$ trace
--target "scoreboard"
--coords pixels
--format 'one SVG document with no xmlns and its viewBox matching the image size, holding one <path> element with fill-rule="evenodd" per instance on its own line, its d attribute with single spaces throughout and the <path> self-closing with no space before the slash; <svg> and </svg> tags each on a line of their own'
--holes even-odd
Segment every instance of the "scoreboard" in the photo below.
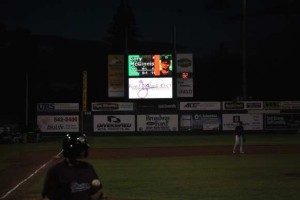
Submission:
<svg viewBox="0 0 300 200">
<path fill-rule="evenodd" d="M 173 99 L 173 58 L 172 54 L 153 54 L 151 55 L 128 55 L 128 99 Z"/>
</svg>

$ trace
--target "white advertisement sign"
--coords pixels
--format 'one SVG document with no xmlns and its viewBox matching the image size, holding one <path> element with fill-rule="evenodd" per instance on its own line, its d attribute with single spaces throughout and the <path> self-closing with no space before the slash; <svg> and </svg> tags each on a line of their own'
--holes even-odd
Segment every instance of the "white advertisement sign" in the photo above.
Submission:
<svg viewBox="0 0 300 200">
<path fill-rule="evenodd" d="M 117 131 L 118 132 L 135 131 L 135 116 L 133 115 L 94 115 L 93 123 L 94 125 L 94 132 L 113 132 Z"/>
<path fill-rule="evenodd" d="M 38 115 L 37 118 L 37 124 L 41 131 L 42 132 L 79 132 L 79 116 L 77 115 Z"/>
<path fill-rule="evenodd" d="M 263 130 L 263 114 L 223 114 L 222 117 L 223 125 L 222 123 L 223 129 L 224 130 L 234 130 L 236 126 L 237 126 L 239 121 L 242 121 L 245 130 Z"/>
<path fill-rule="evenodd" d="M 178 131 L 178 116 L 177 114 L 173 114 L 167 115 L 168 114 L 162 115 L 148 114 L 150 115 L 137 115 L 137 131 Z"/>
<path fill-rule="evenodd" d="M 187 79 L 181 78 L 177 78 L 177 97 L 193 97 L 193 78 L 185 78 Z"/>
<path fill-rule="evenodd" d="M 124 55 L 108 55 L 108 97 L 124 97 Z"/>
<path fill-rule="evenodd" d="M 170 77 L 166 77 L 164 78 L 129 78 L 129 99 L 146 99 L 165 98 L 172 98 L 173 96 L 172 78 Z"/>
</svg>

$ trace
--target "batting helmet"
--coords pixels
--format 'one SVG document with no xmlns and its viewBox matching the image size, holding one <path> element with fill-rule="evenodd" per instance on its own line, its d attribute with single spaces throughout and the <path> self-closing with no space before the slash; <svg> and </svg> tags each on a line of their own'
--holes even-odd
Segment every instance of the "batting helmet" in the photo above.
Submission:
<svg viewBox="0 0 300 200">
<path fill-rule="evenodd" d="M 90 146 L 89 145 L 87 140 L 87 136 L 84 134 L 78 133 L 74 133 L 76 134 L 68 134 L 64 137 L 63 142 L 63 153 L 64 157 L 69 158 L 86 158 L 88 155 L 88 150 Z"/>
</svg>

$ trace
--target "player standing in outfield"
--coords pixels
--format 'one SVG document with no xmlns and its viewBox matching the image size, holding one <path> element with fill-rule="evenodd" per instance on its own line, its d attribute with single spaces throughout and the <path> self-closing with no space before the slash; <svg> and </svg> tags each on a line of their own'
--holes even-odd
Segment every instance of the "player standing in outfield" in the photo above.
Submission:
<svg viewBox="0 0 300 200">
<path fill-rule="evenodd" d="M 77 134 L 68 134 L 64 137 L 62 146 L 63 150 L 64 160 L 56 164 L 49 169 L 46 176 L 42 193 L 43 200 L 101 200 L 103 195 L 101 191 L 102 185 L 92 165 L 84 161 L 78 159 L 82 158 L 86 158 L 88 154 L 89 145 L 85 134 L 75 133 Z"/>
<path fill-rule="evenodd" d="M 236 126 L 235 131 L 235 143 L 233 148 L 233 152 L 234 154 L 236 153 L 236 149 L 239 144 L 240 149 L 240 153 L 244 153 L 243 149 L 244 141 L 244 131 L 243 122 L 241 121 L 238 122 L 240 123 Z"/>
</svg>

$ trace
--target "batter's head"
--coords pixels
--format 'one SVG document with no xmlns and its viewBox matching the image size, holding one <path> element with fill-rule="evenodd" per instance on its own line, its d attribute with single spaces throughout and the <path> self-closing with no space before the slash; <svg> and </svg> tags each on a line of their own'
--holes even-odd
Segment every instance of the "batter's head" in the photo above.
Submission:
<svg viewBox="0 0 300 200">
<path fill-rule="evenodd" d="M 73 134 L 68 134 L 64 137 L 63 142 L 62 149 L 63 147 L 63 153 L 64 157 L 73 159 L 80 158 L 86 158 L 88 155 L 88 150 L 90 146 L 89 145 L 87 140 L 87 136 L 84 134 L 79 133 L 75 133 Z"/>
<path fill-rule="evenodd" d="M 166 55 L 162 55 L 161 58 L 161 62 L 165 62 L 169 64 L 170 64 L 171 60 L 171 56 Z"/>
</svg>

